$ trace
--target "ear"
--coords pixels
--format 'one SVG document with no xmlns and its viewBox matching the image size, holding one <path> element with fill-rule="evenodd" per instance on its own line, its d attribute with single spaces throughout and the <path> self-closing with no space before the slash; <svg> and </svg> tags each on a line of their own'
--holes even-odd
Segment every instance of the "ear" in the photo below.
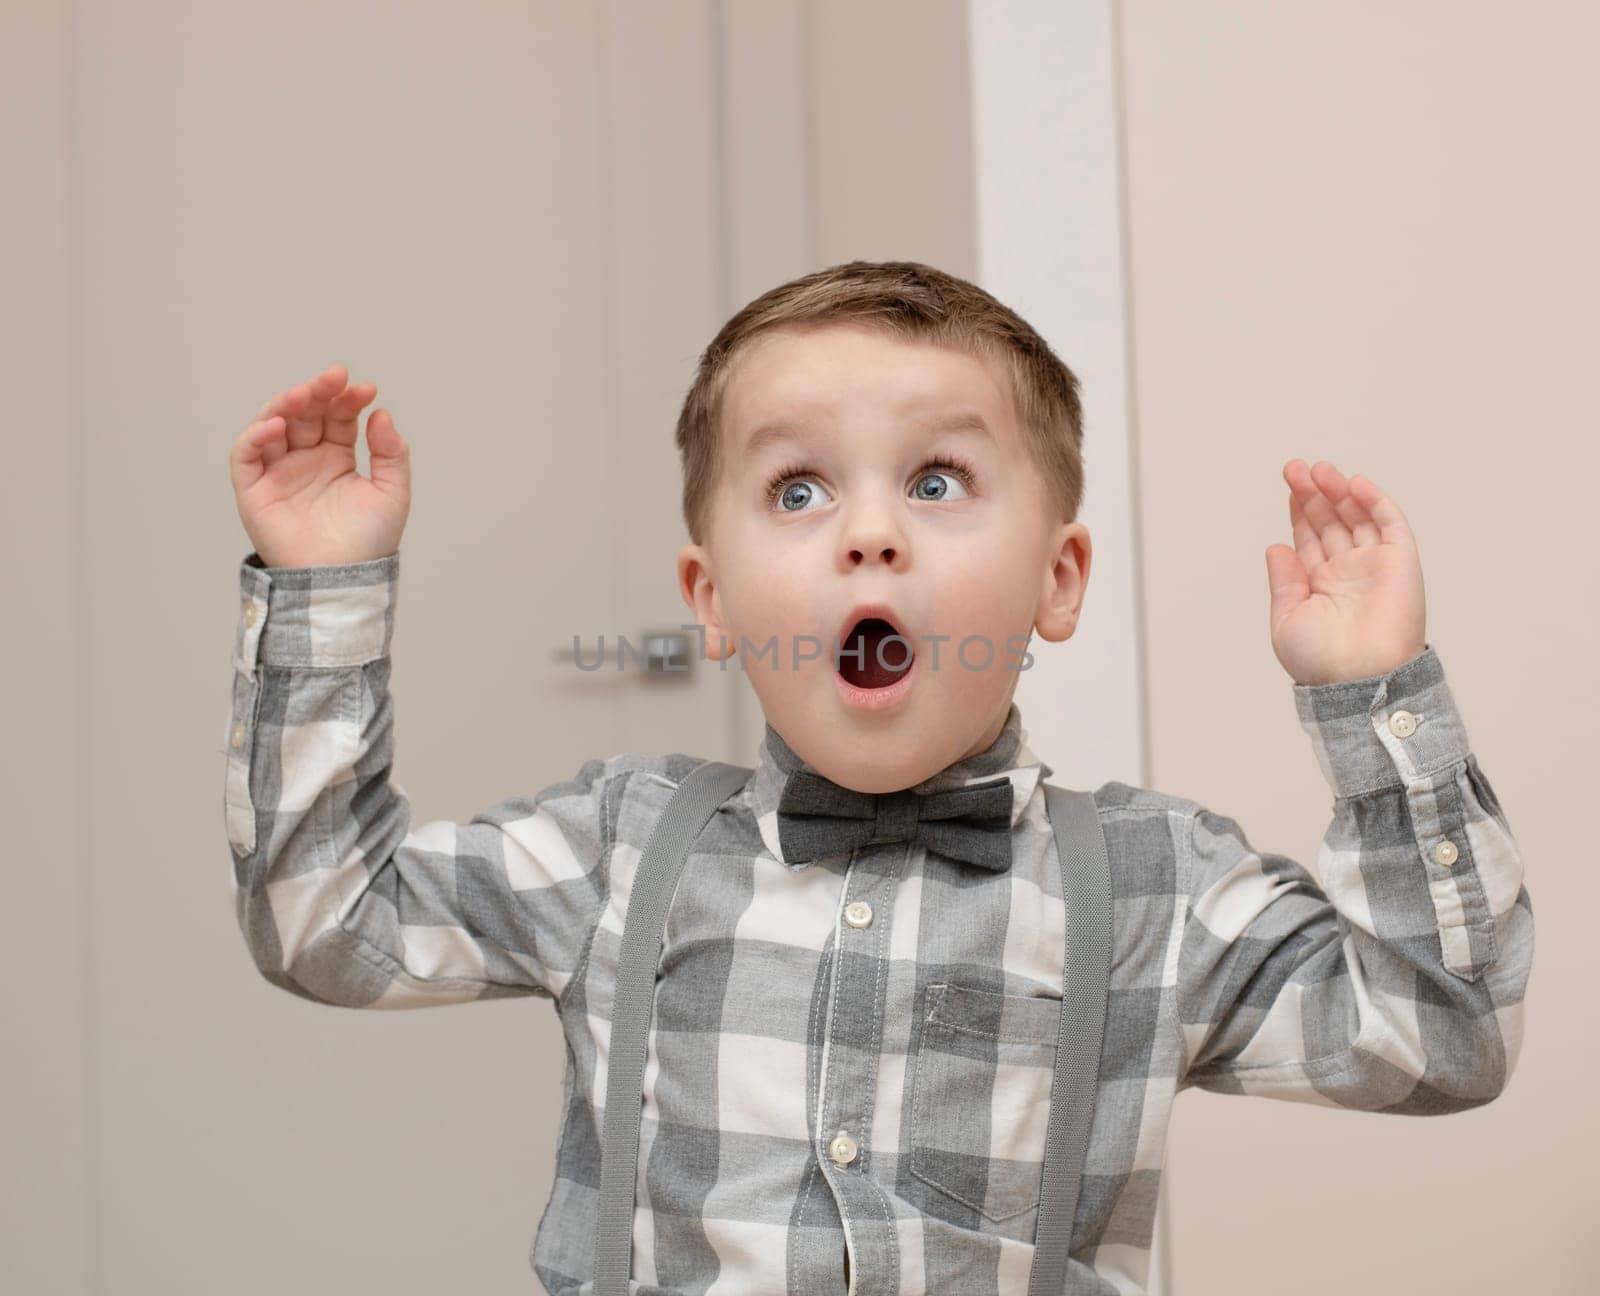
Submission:
<svg viewBox="0 0 1600 1296">
<path fill-rule="evenodd" d="M 1035 625 L 1041 637 L 1050 642 L 1064 641 L 1075 632 L 1086 590 L 1092 558 L 1092 544 L 1087 527 L 1081 521 L 1061 525 L 1057 533 L 1052 561 L 1043 578 L 1040 600 Z"/>
<path fill-rule="evenodd" d="M 709 553 L 702 545 L 690 543 L 681 549 L 677 558 L 677 569 L 680 592 L 695 621 L 703 627 L 705 655 L 709 660 L 720 660 L 731 655 L 733 647 L 722 611 Z"/>
</svg>

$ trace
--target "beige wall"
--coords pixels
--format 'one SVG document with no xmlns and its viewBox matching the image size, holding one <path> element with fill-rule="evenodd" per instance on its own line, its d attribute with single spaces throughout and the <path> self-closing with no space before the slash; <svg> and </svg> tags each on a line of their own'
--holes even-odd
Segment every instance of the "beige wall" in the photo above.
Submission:
<svg viewBox="0 0 1600 1296">
<path fill-rule="evenodd" d="M 1600 181 L 1593 163 L 1600 85 L 1591 74 L 1600 14 L 1584 5 L 1136 0 L 1122 7 L 1154 784 L 1238 816 L 1257 846 L 1312 861 L 1331 807 L 1268 640 L 1264 548 L 1289 538 L 1282 463 L 1297 456 L 1368 474 L 1399 501 L 1418 537 L 1427 581 L 1429 627 L 1475 745 L 1524 849 L 1538 933 L 1523 1055 L 1507 1092 L 1486 1108 L 1430 1121 L 1187 1092 L 1176 1108 L 1168 1156 L 1176 1294 L 1575 1293 L 1600 1291 L 1596 1007 L 1600 959 L 1591 933 L 1594 848 L 1583 825 L 1595 764 L 1593 485 L 1600 462 L 1593 357 L 1600 348 Z"/>
<path fill-rule="evenodd" d="M 87 1293 L 93 1264 L 93 1205 L 99 1186 L 89 1133 L 100 1098 L 94 1003 L 86 988 L 94 952 L 87 940 L 86 875 L 90 834 L 79 773 L 93 756 L 85 670 L 81 528 L 82 436 L 72 392 L 81 381 L 72 308 L 75 291 L 73 166 L 67 145 L 70 89 L 63 76 L 70 17 L 65 4 L 0 5 L 0 158 L 7 176 L 0 220 L 0 381 L 10 396 L 0 442 L 6 464 L 0 475 L 0 595 L 4 601 L 0 664 L 8 684 L 0 708 L 0 810 L 7 824 L 0 930 L 0 970 L 5 986 L 0 1021 L 0 1282 L 5 1291 Z"/>
</svg>

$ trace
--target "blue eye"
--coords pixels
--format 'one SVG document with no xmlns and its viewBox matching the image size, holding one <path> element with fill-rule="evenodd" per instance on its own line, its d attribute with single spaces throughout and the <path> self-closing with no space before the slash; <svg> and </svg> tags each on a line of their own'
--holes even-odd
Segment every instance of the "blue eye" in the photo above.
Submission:
<svg viewBox="0 0 1600 1296">
<path fill-rule="evenodd" d="M 819 483 L 807 478 L 800 478 L 791 474 L 776 480 L 768 495 L 778 500 L 779 511 L 792 512 L 804 511 L 819 491 L 824 498 L 819 502 L 827 502 L 827 498 Z"/>
<path fill-rule="evenodd" d="M 923 475 L 916 484 L 915 493 L 917 499 L 933 501 L 952 498 L 958 499 L 967 497 L 966 485 L 956 473 L 932 472 Z M 939 481 L 941 479 L 948 484 L 941 489 L 937 484 L 931 491 L 923 489 L 924 483 Z M 948 494 L 951 484 L 959 493 L 954 496 Z"/>
</svg>

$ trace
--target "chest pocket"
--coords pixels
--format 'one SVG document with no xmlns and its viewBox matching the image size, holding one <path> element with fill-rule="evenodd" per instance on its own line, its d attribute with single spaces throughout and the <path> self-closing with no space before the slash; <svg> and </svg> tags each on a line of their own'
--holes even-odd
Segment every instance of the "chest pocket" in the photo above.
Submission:
<svg viewBox="0 0 1600 1296">
<path fill-rule="evenodd" d="M 1061 1007 L 1061 998 L 1004 994 L 948 983 L 931 983 L 926 990 L 927 1010 L 912 1063 L 909 1170 L 915 1177 L 998 1223 L 1038 1206 Z"/>
</svg>

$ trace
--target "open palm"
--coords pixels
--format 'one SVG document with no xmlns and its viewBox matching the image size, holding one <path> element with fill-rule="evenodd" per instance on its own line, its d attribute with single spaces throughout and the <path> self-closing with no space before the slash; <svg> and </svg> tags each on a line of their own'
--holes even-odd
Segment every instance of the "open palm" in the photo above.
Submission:
<svg viewBox="0 0 1600 1296">
<path fill-rule="evenodd" d="M 282 392 L 263 405 L 254 422 L 236 439 L 229 461 L 241 521 L 265 564 L 298 567 L 366 561 L 396 552 L 410 511 L 410 453 L 386 410 L 375 410 L 367 422 L 371 478 L 357 472 L 356 448 L 361 410 L 377 395 L 374 383 L 348 384 L 345 366 L 335 364 L 313 379 Z"/>
<path fill-rule="evenodd" d="M 1271 641 L 1277 659 L 1298 684 L 1316 684 L 1385 674 L 1426 649 L 1423 576 L 1414 536 L 1400 507 L 1370 480 L 1359 474 L 1347 480 L 1331 463 L 1319 460 L 1313 468 L 1295 458 L 1282 471 L 1290 489 L 1290 514 L 1294 545 L 1274 544 L 1266 550 L 1270 594 Z"/>
</svg>

